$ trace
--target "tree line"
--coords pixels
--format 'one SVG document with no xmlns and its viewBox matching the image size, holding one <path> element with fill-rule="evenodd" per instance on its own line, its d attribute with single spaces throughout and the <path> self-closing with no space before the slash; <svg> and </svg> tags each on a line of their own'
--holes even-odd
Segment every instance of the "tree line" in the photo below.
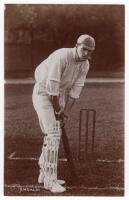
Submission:
<svg viewBox="0 0 129 200">
<path fill-rule="evenodd" d="M 9 64 L 11 48 L 13 45 L 18 46 L 15 48 L 20 48 L 20 45 L 32 45 L 34 49 L 30 48 L 30 56 L 33 50 L 34 61 L 34 65 L 35 65 L 50 52 L 58 48 L 67 47 L 71 47 L 75 45 L 77 37 L 81 34 L 87 33 L 91 35 L 95 38 L 96 42 L 96 50 L 93 56 L 94 58 L 92 62 L 96 70 L 100 70 L 104 68 L 106 70 L 123 70 L 124 66 L 124 6 L 122 5 L 74 5 L 60 4 L 56 5 L 46 4 L 42 5 L 20 4 L 6 4 L 5 7 L 5 33 L 6 57 L 8 61 L 7 63 Z M 9 66 L 11 70 L 13 66 Z M 8 66 L 5 68 L 8 69 Z M 32 69 L 29 65 L 30 69 Z"/>
</svg>

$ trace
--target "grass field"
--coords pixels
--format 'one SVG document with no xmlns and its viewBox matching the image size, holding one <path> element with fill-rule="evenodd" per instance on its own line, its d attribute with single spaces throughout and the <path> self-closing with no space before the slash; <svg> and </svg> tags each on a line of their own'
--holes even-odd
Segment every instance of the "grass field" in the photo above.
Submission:
<svg viewBox="0 0 129 200">
<path fill-rule="evenodd" d="M 66 179 L 67 183 L 66 185 L 67 191 L 62 195 L 71 196 L 77 195 L 84 196 L 124 196 L 124 83 L 97 83 L 99 84 L 88 83 L 84 88 L 80 98 L 76 103 L 70 116 L 70 118 L 66 126 L 66 129 L 70 144 L 71 149 L 75 163 L 80 182 L 78 186 L 74 183 L 71 183 L 70 173 L 68 169 L 67 162 L 59 161 L 59 177 Z M 5 171 L 5 195 L 32 196 L 49 196 L 53 194 L 43 189 L 43 186 L 37 183 L 38 170 L 38 166 L 37 164 L 41 149 L 43 140 L 43 136 L 40 130 L 37 117 L 32 105 L 31 97 L 33 85 L 31 84 L 6 84 L 5 87 Z M 86 161 L 79 162 L 77 161 L 78 145 L 78 136 L 79 114 L 79 110 L 82 108 L 90 108 L 95 109 L 97 114 L 96 119 L 96 129 L 94 158 Z M 64 151 L 61 142 L 59 157 L 64 159 Z M 82 143 L 81 149 L 83 152 L 84 146 Z M 90 151 L 88 158 L 91 158 Z"/>
</svg>

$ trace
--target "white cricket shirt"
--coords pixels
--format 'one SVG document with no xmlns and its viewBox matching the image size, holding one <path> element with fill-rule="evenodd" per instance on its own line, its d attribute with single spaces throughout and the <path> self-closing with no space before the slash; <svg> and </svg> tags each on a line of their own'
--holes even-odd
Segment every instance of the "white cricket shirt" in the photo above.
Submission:
<svg viewBox="0 0 129 200">
<path fill-rule="evenodd" d="M 68 95 L 75 99 L 79 98 L 80 94 L 86 78 L 87 73 L 89 69 L 89 62 L 88 60 L 82 61 L 77 61 L 76 58 L 76 48 L 63 48 L 55 51 L 36 68 L 35 73 L 35 77 L 36 83 L 38 86 L 38 94 L 43 95 L 47 94 L 49 95 L 64 96 Z"/>
</svg>

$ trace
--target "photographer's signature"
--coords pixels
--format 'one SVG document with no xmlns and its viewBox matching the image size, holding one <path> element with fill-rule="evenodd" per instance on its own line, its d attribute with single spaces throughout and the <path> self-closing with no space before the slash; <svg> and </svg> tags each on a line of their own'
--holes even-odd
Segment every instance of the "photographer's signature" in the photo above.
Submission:
<svg viewBox="0 0 129 200">
<path fill-rule="evenodd" d="M 19 187 L 19 191 L 20 193 L 25 192 L 36 192 L 40 191 L 40 188 L 31 187 L 27 187 L 21 186 L 23 187 Z"/>
<path fill-rule="evenodd" d="M 19 184 L 14 184 L 11 188 L 12 191 L 20 193 L 27 192 L 38 192 L 43 188 L 41 186 L 27 185 L 22 185 L 22 186 Z"/>
</svg>

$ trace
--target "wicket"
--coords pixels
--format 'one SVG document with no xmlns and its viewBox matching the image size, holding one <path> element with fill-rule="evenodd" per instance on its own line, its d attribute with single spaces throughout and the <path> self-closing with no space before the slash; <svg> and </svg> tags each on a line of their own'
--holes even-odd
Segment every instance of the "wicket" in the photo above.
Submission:
<svg viewBox="0 0 129 200">
<path fill-rule="evenodd" d="M 89 152 L 90 149 L 91 149 L 91 156 L 93 157 L 94 150 L 95 134 L 95 130 L 96 114 L 96 110 L 92 109 L 82 109 L 80 110 L 79 119 L 79 133 L 78 150 L 78 160 L 83 160 L 81 159 L 87 160 Z M 84 113 L 85 115 L 85 120 L 82 120 Z M 89 136 L 91 139 L 91 145 L 89 143 Z M 89 145 L 90 146 L 92 147 L 90 148 L 88 149 Z M 83 154 L 83 159 L 82 157 Z"/>
</svg>

